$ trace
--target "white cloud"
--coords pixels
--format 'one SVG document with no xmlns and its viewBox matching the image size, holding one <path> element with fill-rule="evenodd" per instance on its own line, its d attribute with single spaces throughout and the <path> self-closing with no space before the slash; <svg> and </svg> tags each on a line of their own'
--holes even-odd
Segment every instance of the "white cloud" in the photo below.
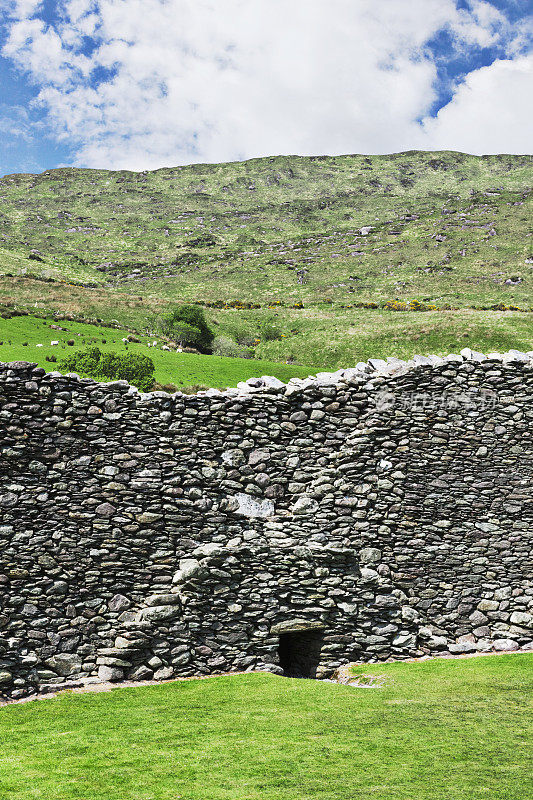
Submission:
<svg viewBox="0 0 533 800">
<path fill-rule="evenodd" d="M 78 165 L 138 169 L 198 161 L 220 161 L 280 153 L 388 152 L 417 147 L 431 149 L 440 146 L 473 151 L 512 150 L 519 139 L 508 130 L 518 124 L 526 95 L 520 57 L 470 74 L 438 117 L 420 124 L 435 100 L 436 66 L 426 43 L 439 31 L 449 30 L 458 49 L 504 42 L 510 53 L 518 51 L 517 34 L 491 3 L 472 0 L 469 11 L 458 11 L 454 0 L 223 0 L 65 0 L 62 21 L 51 28 L 39 16 L 39 3 L 23 0 L 11 5 L 12 23 L 4 51 L 40 85 L 39 98 L 58 137 L 75 145 Z M 496 123 L 482 108 L 490 92 L 496 92 L 503 122 Z M 88 56 L 81 49 L 88 34 L 97 45 Z M 485 123 L 482 127 L 475 121 L 481 113 Z"/>
<path fill-rule="evenodd" d="M 441 109 L 435 118 L 425 120 L 423 125 L 424 135 L 435 149 L 455 149 L 477 154 L 506 152 L 527 154 L 531 152 L 533 124 L 533 56 L 525 56 L 514 60 L 497 60 L 492 65 L 471 72 L 457 89 L 450 103 Z"/>
<path fill-rule="evenodd" d="M 3 145 L 6 146 L 6 138 L 9 142 L 9 146 L 13 147 L 16 140 L 22 140 L 26 142 L 32 141 L 32 125 L 28 114 L 25 108 L 21 106 L 7 106 L 4 104 L 0 104 L 0 133 L 3 138 Z"/>
</svg>

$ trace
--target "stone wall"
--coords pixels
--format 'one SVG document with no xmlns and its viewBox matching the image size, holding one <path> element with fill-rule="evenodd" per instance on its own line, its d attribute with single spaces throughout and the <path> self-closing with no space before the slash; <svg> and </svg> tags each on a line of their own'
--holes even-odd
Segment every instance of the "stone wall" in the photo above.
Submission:
<svg viewBox="0 0 533 800">
<path fill-rule="evenodd" d="M 102 679 L 157 679 L 232 670 L 266 669 L 280 672 L 280 637 L 285 671 L 325 677 L 346 662 L 495 649 L 524 649 L 532 645 L 532 575 L 533 467 L 533 354 L 480 355 L 467 350 L 456 356 L 377 361 L 283 385 L 274 378 L 255 379 L 225 392 L 210 390 L 194 396 L 140 393 L 123 382 L 106 384 L 45 371 L 24 361 L 0 366 L 0 691 L 13 698 L 61 684 Z"/>
</svg>

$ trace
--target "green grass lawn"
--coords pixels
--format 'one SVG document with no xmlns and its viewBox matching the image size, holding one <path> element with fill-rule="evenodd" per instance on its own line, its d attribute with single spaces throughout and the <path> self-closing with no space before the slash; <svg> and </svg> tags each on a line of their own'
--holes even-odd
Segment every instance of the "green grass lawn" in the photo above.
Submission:
<svg viewBox="0 0 533 800">
<path fill-rule="evenodd" d="M 523 654 L 479 658 L 363 666 L 362 673 L 383 676 L 383 689 L 359 689 L 323 682 L 279 678 L 264 674 L 212 678 L 145 687 L 119 689 L 103 694 L 66 694 L 58 698 L 0 708 L 0 797 L 4 800 L 166 800 L 433 800 L 523 800 L 533 792 L 531 765 L 531 703 L 533 684 L 533 655 Z"/>
<path fill-rule="evenodd" d="M 251 377 L 265 375 L 273 375 L 286 382 L 292 377 L 304 377 L 317 370 L 312 367 L 294 366 L 267 360 L 252 360 L 171 352 L 147 346 L 148 342 L 158 341 L 159 337 L 141 335 L 141 343 L 125 343 L 121 340 L 129 335 L 127 331 L 68 321 L 55 322 L 51 319 L 44 320 L 36 317 L 22 316 L 9 319 L 0 319 L 0 361 L 6 362 L 20 360 L 35 362 L 49 371 L 58 370 L 60 361 L 72 352 L 90 346 L 96 346 L 105 351 L 142 353 L 151 357 L 154 362 L 156 381 L 163 385 L 191 386 L 198 385 L 221 388 L 232 386 Z M 47 356 L 56 356 L 57 363 L 46 362 Z M 67 330 L 54 330 L 50 325 L 57 325 Z M 74 340 L 75 346 L 66 345 L 68 340 Z M 51 346 L 51 341 L 58 341 L 58 345 Z"/>
</svg>

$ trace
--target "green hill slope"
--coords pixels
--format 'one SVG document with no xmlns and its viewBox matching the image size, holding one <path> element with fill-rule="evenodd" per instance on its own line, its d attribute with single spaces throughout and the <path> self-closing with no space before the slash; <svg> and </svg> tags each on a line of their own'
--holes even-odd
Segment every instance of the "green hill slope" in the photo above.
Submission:
<svg viewBox="0 0 533 800">
<path fill-rule="evenodd" d="M 381 156 L 302 157 L 284 156 L 220 165 L 197 165 L 139 173 L 64 168 L 37 175 L 13 175 L 0 178 L 0 303 L 109 320 L 144 331 L 154 331 L 158 314 L 172 302 L 201 301 L 214 310 L 208 312 L 223 334 L 238 339 L 259 339 L 258 356 L 301 361 L 304 349 L 306 363 L 333 367 L 350 356 L 355 329 L 373 354 L 371 343 L 384 335 L 393 355 L 395 337 L 421 334 L 411 352 L 424 351 L 424 340 L 447 348 L 471 328 L 486 332 L 473 337 L 488 349 L 501 326 L 501 310 L 532 307 L 533 249 L 531 238 L 532 157 L 507 155 L 478 157 L 452 152 L 412 152 Z M 532 349 L 531 316 L 515 313 L 505 335 L 516 330 L 515 346 Z M 261 321 L 275 315 L 285 335 L 274 344 L 260 339 Z M 375 311 L 360 305 L 386 305 L 415 311 Z M 306 347 L 318 331 L 320 344 Z M 419 303 L 431 316 L 422 320 Z M 388 322 L 400 312 L 404 321 Z M 480 306 L 484 311 L 465 311 Z M 224 308 L 230 302 L 237 310 Z"/>
</svg>

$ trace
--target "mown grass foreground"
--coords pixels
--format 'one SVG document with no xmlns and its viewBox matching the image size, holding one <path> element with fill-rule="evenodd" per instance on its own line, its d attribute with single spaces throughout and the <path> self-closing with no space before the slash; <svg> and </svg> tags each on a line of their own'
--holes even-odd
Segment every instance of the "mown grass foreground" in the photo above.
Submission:
<svg viewBox="0 0 533 800">
<path fill-rule="evenodd" d="M 115 690 L 110 693 L 73 695 L 0 709 L 0 797 L 21 800 L 285 800 L 477 800 L 522 800 L 532 793 L 531 745 L 533 654 L 520 654 L 478 658 L 363 666 L 362 674 L 384 676 L 382 689 L 360 689 L 324 682 L 280 678 L 262 673 Z"/>
</svg>

